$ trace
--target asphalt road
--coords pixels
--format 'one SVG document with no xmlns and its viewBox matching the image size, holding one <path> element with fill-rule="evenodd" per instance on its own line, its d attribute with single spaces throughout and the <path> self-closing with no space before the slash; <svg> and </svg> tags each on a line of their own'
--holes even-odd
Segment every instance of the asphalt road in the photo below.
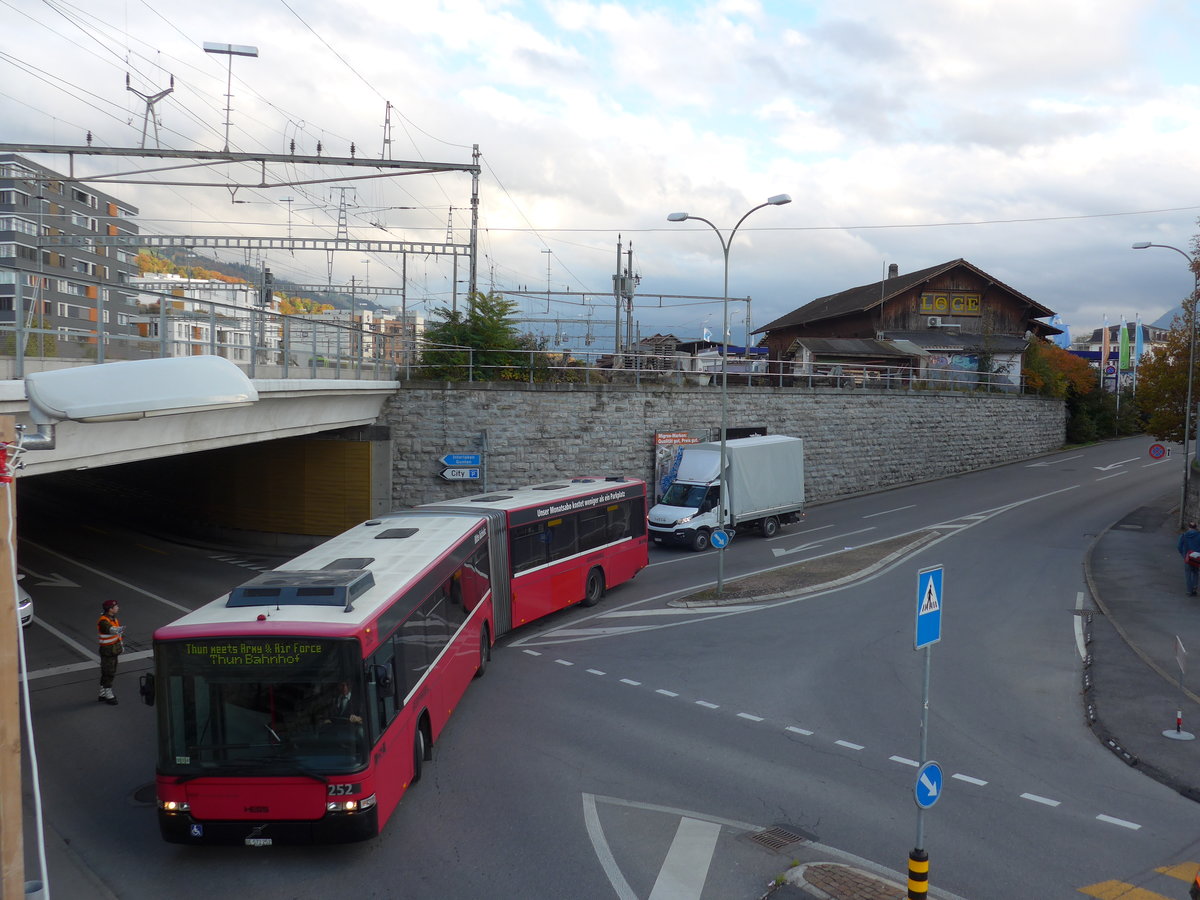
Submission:
<svg viewBox="0 0 1200 900">
<path fill-rule="evenodd" d="M 264 558 L 189 547 L 102 525 L 78 515 L 22 510 L 20 557 L 40 620 L 26 634 L 48 846 L 68 886 L 91 874 L 88 897 L 309 897 L 351 892 L 366 897 L 756 898 L 794 861 L 836 859 L 902 876 L 917 824 L 912 788 L 919 749 L 923 655 L 913 651 L 917 569 L 938 563 L 946 567 L 942 640 L 932 648 L 929 751 L 947 773 L 945 795 L 923 817 L 934 898 L 1071 897 L 1110 878 L 1145 884 L 1156 869 L 1196 859 L 1195 805 L 1117 761 L 1085 727 L 1079 694 L 1080 657 L 1075 624 L 1085 588 L 1080 561 L 1096 533 L 1177 480 L 1178 467 L 1149 460 L 1145 440 L 1132 439 L 817 507 L 774 541 L 740 535 L 725 558 L 731 588 L 749 571 L 806 564 L 812 570 L 854 557 L 845 550 L 909 535 L 930 535 L 919 550 L 842 586 L 789 599 L 713 607 L 678 606 L 715 578 L 715 555 L 654 549 L 650 568 L 592 610 L 572 609 L 502 639 L 486 677 L 472 686 L 435 749 L 435 761 L 377 840 L 354 847 L 187 850 L 159 842 L 146 787 L 153 779 L 153 711 L 134 701 L 138 653 L 122 662 L 116 709 L 95 703 L 96 670 L 86 656 L 99 599 L 119 598 L 136 646 L 158 625 L 253 575 Z M 770 849 L 754 839 L 757 830 L 778 825 L 805 839 Z"/>
</svg>

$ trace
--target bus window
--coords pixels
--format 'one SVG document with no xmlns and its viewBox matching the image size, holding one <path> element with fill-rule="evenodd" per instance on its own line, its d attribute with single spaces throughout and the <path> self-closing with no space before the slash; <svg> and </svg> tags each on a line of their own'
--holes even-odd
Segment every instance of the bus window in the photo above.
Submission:
<svg viewBox="0 0 1200 900">
<path fill-rule="evenodd" d="M 455 634 L 465 621 L 467 612 L 462 583 L 463 571 L 461 569 L 450 578 L 443 587 L 448 599 L 444 606 L 446 618 L 450 634 Z"/>
<path fill-rule="evenodd" d="M 578 551 L 578 545 L 576 533 L 577 520 L 575 516 L 565 516 L 546 523 L 547 546 L 550 560 L 559 560 L 575 555 Z"/>
<path fill-rule="evenodd" d="M 514 529 L 511 533 L 511 565 L 514 574 L 544 565 L 549 561 L 549 552 L 544 523 L 534 523 Z"/>
<path fill-rule="evenodd" d="M 395 669 L 398 683 L 397 692 L 405 703 L 427 670 L 431 660 L 427 650 L 425 638 L 425 618 L 419 608 L 409 616 L 393 636 L 393 644 L 395 651 Z"/>
<path fill-rule="evenodd" d="M 582 511 L 578 517 L 578 533 L 579 551 L 585 551 L 592 550 L 606 543 L 607 521 L 607 514 L 604 508 Z"/>
</svg>

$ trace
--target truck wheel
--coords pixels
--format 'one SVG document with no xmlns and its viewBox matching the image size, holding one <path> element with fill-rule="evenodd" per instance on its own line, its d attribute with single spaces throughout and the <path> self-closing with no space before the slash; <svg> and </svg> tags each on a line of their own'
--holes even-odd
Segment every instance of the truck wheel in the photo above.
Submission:
<svg viewBox="0 0 1200 900">
<path fill-rule="evenodd" d="M 585 595 L 580 604 L 585 607 L 590 607 L 594 606 L 599 602 L 603 595 L 605 585 L 603 573 L 599 568 L 594 568 L 589 571 L 586 582 L 585 591 Z"/>
<path fill-rule="evenodd" d="M 693 535 L 690 546 L 693 551 L 700 552 L 706 550 L 709 546 L 709 532 L 700 530 Z"/>
<path fill-rule="evenodd" d="M 764 538 L 772 538 L 778 533 L 780 526 L 779 519 L 773 516 L 769 516 L 762 520 L 761 528 Z"/>
</svg>

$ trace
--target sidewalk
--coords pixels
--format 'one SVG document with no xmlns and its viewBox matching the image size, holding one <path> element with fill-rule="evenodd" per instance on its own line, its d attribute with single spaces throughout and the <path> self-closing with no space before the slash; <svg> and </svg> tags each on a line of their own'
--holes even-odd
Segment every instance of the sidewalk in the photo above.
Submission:
<svg viewBox="0 0 1200 900">
<path fill-rule="evenodd" d="M 1098 537 L 1085 561 L 1084 571 L 1095 612 L 1091 623 L 1090 666 L 1086 666 L 1082 682 L 1086 713 L 1097 736 L 1120 758 L 1187 797 L 1200 802 L 1200 740 L 1173 740 L 1162 733 L 1175 730 L 1177 711 L 1182 713 L 1182 731 L 1200 735 L 1200 699 L 1196 672 L 1200 659 L 1186 660 L 1182 691 L 1176 654 L 1177 638 L 1190 655 L 1200 651 L 1200 599 L 1185 595 L 1183 562 L 1177 553 L 1179 496 L 1173 491 L 1126 515 Z"/>
</svg>

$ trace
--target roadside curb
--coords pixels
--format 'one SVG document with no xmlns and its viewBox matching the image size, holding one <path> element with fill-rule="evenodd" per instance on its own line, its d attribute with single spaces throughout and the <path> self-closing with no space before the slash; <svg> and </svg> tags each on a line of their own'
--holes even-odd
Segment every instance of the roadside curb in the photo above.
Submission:
<svg viewBox="0 0 1200 900">
<path fill-rule="evenodd" d="M 821 862 L 801 865 L 785 873 L 786 884 L 794 886 L 821 900 L 903 900 L 907 895 L 907 888 L 895 882 L 881 878 L 854 867 L 834 862 Z"/>
</svg>

